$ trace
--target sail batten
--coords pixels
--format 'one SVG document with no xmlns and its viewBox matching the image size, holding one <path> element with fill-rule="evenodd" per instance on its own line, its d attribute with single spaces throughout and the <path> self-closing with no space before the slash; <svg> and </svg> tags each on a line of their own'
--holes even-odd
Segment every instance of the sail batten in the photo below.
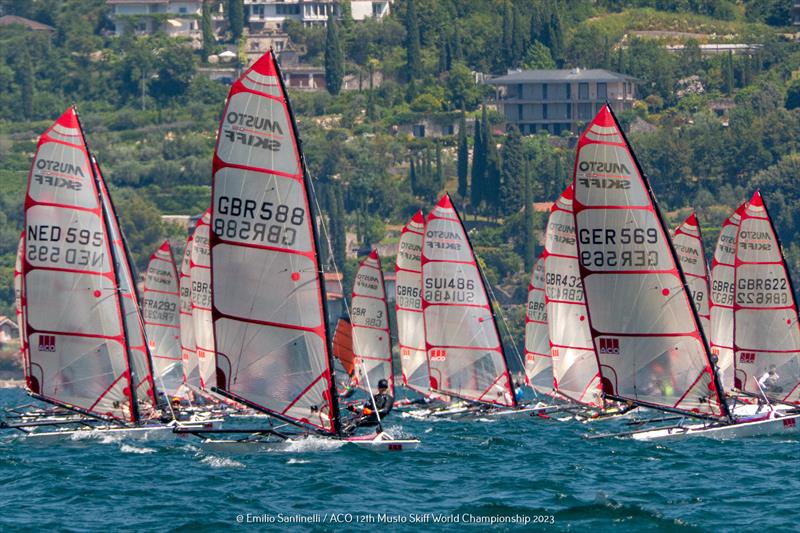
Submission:
<svg viewBox="0 0 800 533">
<path fill-rule="evenodd" d="M 422 254 L 422 301 L 425 338 L 430 371 L 431 389 L 456 397 L 506 406 L 516 406 L 511 380 L 492 308 L 483 278 L 462 223 L 448 195 L 445 195 L 428 215 L 423 239 Z"/>
<path fill-rule="evenodd" d="M 588 320 L 582 280 L 580 276 L 573 209 L 573 188 L 570 184 L 554 204 L 548 222 L 545 238 L 544 264 L 546 313 L 548 324 L 553 375 L 555 389 L 562 395 L 574 401 L 593 406 L 602 406 L 599 368 Z"/>
<path fill-rule="evenodd" d="M 608 396 L 672 410 L 715 416 L 727 413 L 727 407 L 719 396 L 719 386 L 709 357 L 708 348 L 676 254 L 648 183 L 614 115 L 606 104 L 579 138 L 573 177 L 575 222 L 578 255 L 592 337 L 600 366 L 603 391 Z"/>
<path fill-rule="evenodd" d="M 288 98 L 273 54 L 269 52 L 256 61 L 232 86 L 221 121 L 214 158 L 210 238 L 210 280 L 216 367 L 216 386 L 220 392 L 286 420 L 329 433 L 339 433 L 338 407 L 333 379 L 331 343 L 325 320 L 324 284 L 318 253 L 315 215 Z"/>
</svg>

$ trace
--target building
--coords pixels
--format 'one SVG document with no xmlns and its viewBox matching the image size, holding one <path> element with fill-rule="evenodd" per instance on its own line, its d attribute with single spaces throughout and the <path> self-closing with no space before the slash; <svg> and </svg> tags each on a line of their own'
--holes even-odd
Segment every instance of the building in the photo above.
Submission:
<svg viewBox="0 0 800 533">
<path fill-rule="evenodd" d="M 244 0 L 245 10 L 245 20 L 252 33 L 267 30 L 280 30 L 286 20 L 293 20 L 307 26 L 319 25 L 324 26 L 330 14 L 339 17 L 341 13 L 341 2 L 337 0 Z M 389 14 L 391 0 L 352 0 L 350 4 L 352 17 L 355 21 L 370 18 L 381 18 Z"/>
<path fill-rule="evenodd" d="M 511 72 L 507 75 L 487 80 L 486 83 L 495 85 L 498 109 L 505 118 L 507 124 L 516 124 L 524 135 L 544 131 L 557 135 L 566 131 L 579 132 L 584 124 L 588 123 L 607 101 L 616 112 L 631 108 L 635 100 L 636 78 L 600 69 L 583 70 L 578 68 L 569 70 L 536 70 Z"/>
<path fill-rule="evenodd" d="M 5 349 L 9 344 L 18 340 L 20 335 L 18 326 L 15 321 L 5 316 L 0 316 L 0 349 Z"/>
<path fill-rule="evenodd" d="M 0 16 L 0 27 L 9 26 L 21 26 L 27 28 L 28 30 L 46 32 L 50 33 L 56 31 L 53 27 L 33 20 L 22 17 L 11 15 Z"/>
<path fill-rule="evenodd" d="M 201 21 L 203 0 L 106 0 L 112 8 L 110 17 L 114 25 L 114 35 L 120 35 L 131 29 L 138 34 L 151 34 L 162 32 L 171 37 L 184 37 L 190 39 L 193 47 L 198 48 L 202 45 Z"/>
</svg>

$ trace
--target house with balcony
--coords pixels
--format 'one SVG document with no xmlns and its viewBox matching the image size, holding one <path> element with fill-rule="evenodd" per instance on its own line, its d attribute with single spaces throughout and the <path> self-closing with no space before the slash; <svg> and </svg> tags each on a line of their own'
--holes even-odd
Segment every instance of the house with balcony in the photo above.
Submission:
<svg viewBox="0 0 800 533">
<path fill-rule="evenodd" d="M 110 17 L 114 25 L 114 35 L 120 35 L 131 30 L 135 33 L 149 35 L 160 32 L 172 37 L 184 37 L 190 39 L 193 47 L 198 48 L 202 45 L 201 21 L 203 0 L 106 0 L 112 9 Z"/>
<path fill-rule="evenodd" d="M 638 80 L 633 77 L 600 69 L 576 69 L 515 71 L 503 76 L 490 79 L 485 82 L 495 86 L 498 110 L 504 116 L 507 125 L 515 124 L 523 134 L 534 134 L 543 130 L 558 136 L 564 131 L 580 132 L 585 124 L 589 122 L 607 101 L 616 113 L 631 108 L 636 99 L 636 87 Z"/>
<path fill-rule="evenodd" d="M 340 16 L 342 12 L 340 0 L 244 0 L 246 22 L 251 32 L 256 33 L 266 30 L 281 30 L 286 20 L 294 20 L 305 26 L 325 26 L 329 15 Z M 369 18 L 381 18 L 389 14 L 391 0 L 350 0 L 352 18 L 357 21 Z"/>
</svg>

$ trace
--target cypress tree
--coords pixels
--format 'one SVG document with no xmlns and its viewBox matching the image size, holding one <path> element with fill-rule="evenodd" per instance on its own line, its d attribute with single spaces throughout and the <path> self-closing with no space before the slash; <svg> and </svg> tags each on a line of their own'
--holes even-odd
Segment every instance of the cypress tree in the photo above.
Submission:
<svg viewBox="0 0 800 533">
<path fill-rule="evenodd" d="M 409 171 L 409 181 L 412 192 L 415 196 L 417 193 L 417 180 L 416 173 L 414 156 L 413 151 L 409 160 L 410 164 Z"/>
<path fill-rule="evenodd" d="M 734 71 L 732 51 L 729 51 L 726 57 L 724 67 L 724 92 L 729 95 L 733 94 L 734 88 Z"/>
<path fill-rule="evenodd" d="M 459 61 L 463 59 L 463 54 L 462 43 L 459 29 L 457 25 L 458 24 L 454 24 L 453 32 L 452 32 L 450 49 L 451 63 L 454 62 Z"/>
<path fill-rule="evenodd" d="M 520 132 L 516 125 L 511 125 L 502 152 L 502 170 L 499 208 L 501 214 L 508 215 L 515 213 L 521 208 L 524 197 L 524 165 Z"/>
<path fill-rule="evenodd" d="M 563 55 L 564 47 L 563 32 L 560 17 L 555 10 L 550 16 L 549 23 L 544 27 L 543 43 L 550 49 L 552 57 L 559 67 L 563 64 Z"/>
<path fill-rule="evenodd" d="M 407 74 L 410 79 L 418 78 L 422 75 L 420 33 L 414 0 L 408 0 L 405 22 L 406 34 L 407 70 Z"/>
<path fill-rule="evenodd" d="M 511 68 L 513 61 L 513 15 L 511 3 L 506 1 L 503 8 L 502 31 L 502 46 L 501 51 L 504 65 Z"/>
<path fill-rule="evenodd" d="M 475 120 L 474 136 L 473 157 L 471 175 L 471 204 L 473 208 L 473 212 L 477 212 L 483 199 L 483 187 L 486 164 L 483 137 L 481 129 L 481 121 Z"/>
<path fill-rule="evenodd" d="M 447 39 L 445 35 L 444 31 L 441 31 L 439 38 L 439 55 L 437 69 L 437 73 L 440 74 L 445 72 L 449 70 L 448 62 L 448 46 Z"/>
<path fill-rule="evenodd" d="M 33 118 L 33 114 L 34 80 L 35 80 L 32 60 L 27 46 L 23 46 L 19 52 L 20 54 L 18 70 L 19 81 L 21 90 L 21 105 L 24 118 L 29 119 Z"/>
<path fill-rule="evenodd" d="M 204 0 L 202 6 L 202 36 L 203 40 L 202 45 L 202 57 L 203 61 L 207 61 L 208 57 L 212 52 L 216 41 L 213 31 L 209 0 Z"/>
<path fill-rule="evenodd" d="M 440 189 L 444 187 L 445 183 L 444 172 L 442 162 L 441 152 L 441 148 L 437 143 L 436 150 L 436 159 L 435 163 L 436 175 L 436 186 L 434 187 L 436 193 L 438 193 Z"/>
<path fill-rule="evenodd" d="M 228 0 L 228 17 L 231 31 L 232 39 L 234 42 L 239 40 L 243 32 L 244 22 L 244 15 L 243 0 Z"/>
<path fill-rule="evenodd" d="M 457 162 L 458 186 L 458 195 L 463 199 L 467 198 L 468 190 L 468 144 L 466 130 L 465 114 L 462 109 L 462 113 L 459 126 L 459 138 Z"/>
<path fill-rule="evenodd" d="M 526 45 L 526 39 L 524 27 L 524 22 L 525 18 L 518 3 L 513 6 L 513 19 L 511 47 L 512 57 L 512 66 L 518 66 L 525 53 Z"/>
<path fill-rule="evenodd" d="M 325 72 L 326 88 L 330 94 L 336 95 L 340 92 L 344 75 L 344 54 L 338 31 L 338 23 L 331 12 L 328 17 L 326 33 L 325 64 Z"/>
<path fill-rule="evenodd" d="M 529 161 L 525 159 L 524 172 L 524 253 L 525 267 L 528 272 L 532 270 L 535 259 L 535 233 L 533 220 L 532 203 L 533 198 L 529 166 Z"/>
<path fill-rule="evenodd" d="M 497 215 L 499 203 L 499 192 L 501 169 L 500 155 L 497 150 L 496 143 L 493 137 L 491 126 L 488 120 L 485 105 L 482 112 L 482 124 L 481 128 L 484 147 L 485 164 L 482 196 L 494 214 Z"/>
</svg>

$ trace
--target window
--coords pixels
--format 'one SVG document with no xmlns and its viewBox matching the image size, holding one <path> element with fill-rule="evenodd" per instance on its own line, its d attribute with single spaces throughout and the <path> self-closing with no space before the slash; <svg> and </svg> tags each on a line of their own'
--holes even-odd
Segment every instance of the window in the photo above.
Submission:
<svg viewBox="0 0 800 533">
<path fill-rule="evenodd" d="M 547 100 L 548 98 L 548 86 L 545 82 L 545 84 L 542 84 L 542 98 L 543 100 Z"/>
<path fill-rule="evenodd" d="M 607 98 L 607 83 L 603 82 L 599 82 L 598 84 L 597 82 L 597 98 L 605 101 Z"/>
<path fill-rule="evenodd" d="M 588 100 L 589 98 L 589 87 L 588 83 L 579 83 L 579 99 L 582 100 Z"/>
<path fill-rule="evenodd" d="M 578 103 L 578 120 L 592 120 L 592 105 L 589 103 Z"/>
<path fill-rule="evenodd" d="M 523 105 L 518 105 L 517 107 L 518 111 L 518 115 L 517 119 L 518 121 L 522 121 L 523 119 Z"/>
<path fill-rule="evenodd" d="M 547 104 L 543 104 L 542 107 L 542 118 L 545 120 L 549 119 L 548 118 L 548 106 Z"/>
<path fill-rule="evenodd" d="M 572 99 L 571 98 L 571 85 L 570 83 L 566 83 L 565 86 L 565 98 L 568 100 Z"/>
<path fill-rule="evenodd" d="M 279 15 L 298 15 L 300 12 L 300 5 L 277 5 L 276 8 L 276 13 Z"/>
<path fill-rule="evenodd" d="M 179 10 L 178 10 L 180 14 L 186 14 L 187 12 L 187 8 L 185 7 L 179 7 Z"/>
<path fill-rule="evenodd" d="M 568 104 L 570 103 L 566 104 L 566 117 L 567 119 L 571 119 L 572 117 L 572 104 Z"/>
</svg>

